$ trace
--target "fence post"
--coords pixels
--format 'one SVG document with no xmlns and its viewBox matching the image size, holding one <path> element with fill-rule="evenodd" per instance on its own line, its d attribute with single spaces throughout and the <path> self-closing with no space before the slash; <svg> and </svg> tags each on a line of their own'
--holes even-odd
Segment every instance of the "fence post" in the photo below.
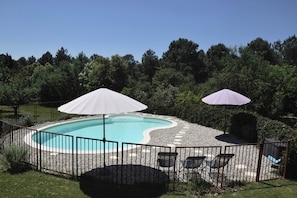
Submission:
<svg viewBox="0 0 297 198">
<path fill-rule="evenodd" d="M 117 144 L 117 149 L 116 154 L 117 152 L 116 156 L 117 154 L 116 163 L 116 176 L 117 174 L 116 181 L 117 186 L 119 181 L 118 180 L 119 168 L 118 164 L 119 165 L 118 161 L 119 155 L 119 147 L 118 149 L 119 145 L 117 141 L 116 146 Z"/>
<path fill-rule="evenodd" d="M 286 152 L 284 163 L 283 178 L 286 178 L 287 167 L 289 155 L 290 148 L 291 142 L 292 141 L 288 141 L 287 143 Z"/>
<path fill-rule="evenodd" d="M 72 135 L 71 139 L 72 141 L 71 145 L 72 143 L 72 177 L 75 178 L 74 171 L 75 173 L 74 168 L 74 138 Z"/>
<path fill-rule="evenodd" d="M 36 99 L 34 101 L 34 113 L 33 114 L 35 115 L 33 115 L 35 123 L 38 123 L 37 118 L 37 107 L 38 103 Z"/>
<path fill-rule="evenodd" d="M 261 165 L 263 152 L 264 144 L 262 141 L 260 144 L 259 153 L 257 166 L 256 181 L 257 182 L 259 182 L 260 173 L 261 169 Z"/>
<path fill-rule="evenodd" d="M 224 177 L 224 170 L 225 166 L 224 166 L 222 167 L 222 171 L 220 172 L 219 172 L 218 176 L 218 180 L 220 175 L 221 177 L 221 189 L 223 187 Z M 224 154 L 223 161 L 223 165 L 225 164 L 226 157 L 225 156 L 227 148 L 227 146 L 224 146 Z M 221 160 L 219 161 L 219 165 L 220 167 Z M 218 167 L 218 172 L 219 170 L 219 169 Z M 218 183 L 217 184 L 218 186 Z"/>
<path fill-rule="evenodd" d="M 175 190 L 176 174 L 175 176 L 176 172 L 176 160 L 175 158 L 174 162 L 173 171 L 173 190 Z M 175 153 L 177 153 L 177 147 L 175 147 L 174 150 Z M 170 148 L 170 153 L 171 151 L 171 146 Z M 169 176 L 170 179 L 170 174 L 168 174 Z M 168 170 L 169 172 L 169 167 Z M 176 155 L 175 157 L 176 158 Z"/>
<path fill-rule="evenodd" d="M 3 125 L 3 124 L 2 120 L 0 120 L 0 154 L 4 148 L 4 137 L 2 140 L 2 136 L 4 136 L 3 131 L 3 127 L 2 129 Z M 0 111 L 0 116 L 1 114 L 1 109 Z M 1 116 L 0 118 L 1 119 Z"/>
<path fill-rule="evenodd" d="M 76 175 L 77 179 L 76 177 L 77 181 L 79 178 L 79 172 L 78 157 L 78 137 L 76 137 L 76 142 L 75 140 L 76 144 Z"/>
<path fill-rule="evenodd" d="M 122 141 L 121 155 L 122 156 L 121 159 L 121 178 L 120 185 L 123 185 L 123 172 L 124 158 L 124 144 Z"/>
<path fill-rule="evenodd" d="M 14 127 L 12 124 L 9 128 L 10 138 L 9 146 L 11 146 L 13 144 L 13 140 L 14 138 L 13 139 L 14 133 L 13 135 Z"/>
<path fill-rule="evenodd" d="M 0 121 L 0 137 L 2 137 L 3 130 L 2 126 L 3 128 L 3 124 L 1 119 Z M 0 111 L 0 120 L 1 118 L 1 109 Z"/>
<path fill-rule="evenodd" d="M 42 131 L 38 131 L 39 137 L 39 169 L 41 172 L 42 168 L 42 158 L 41 160 L 42 156 L 41 143 L 42 136 L 41 138 L 42 134 L 41 136 Z"/>
</svg>

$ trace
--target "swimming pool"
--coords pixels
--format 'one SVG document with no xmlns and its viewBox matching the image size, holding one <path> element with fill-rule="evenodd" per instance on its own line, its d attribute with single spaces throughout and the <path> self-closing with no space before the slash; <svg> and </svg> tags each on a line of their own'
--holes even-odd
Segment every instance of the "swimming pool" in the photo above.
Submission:
<svg viewBox="0 0 297 198">
<path fill-rule="evenodd" d="M 101 147 L 94 145 L 94 143 L 90 144 L 89 141 L 83 141 L 82 143 L 76 144 L 69 140 L 65 140 L 73 138 L 82 137 L 90 139 L 103 139 L 103 119 L 98 117 L 96 118 L 86 119 L 66 122 L 44 127 L 39 129 L 39 132 L 31 134 L 30 139 L 33 147 L 38 147 L 38 145 L 42 145 L 43 150 L 50 150 L 55 149 L 61 152 L 62 149 L 65 152 L 73 149 L 81 151 L 87 151 L 102 150 Z M 119 142 L 120 147 L 122 142 L 135 143 L 139 143 L 146 144 L 150 139 L 149 132 L 156 129 L 172 127 L 177 124 L 172 121 L 160 118 L 144 117 L 136 115 L 123 115 L 115 115 L 106 117 L 105 122 L 106 140 Z"/>
</svg>

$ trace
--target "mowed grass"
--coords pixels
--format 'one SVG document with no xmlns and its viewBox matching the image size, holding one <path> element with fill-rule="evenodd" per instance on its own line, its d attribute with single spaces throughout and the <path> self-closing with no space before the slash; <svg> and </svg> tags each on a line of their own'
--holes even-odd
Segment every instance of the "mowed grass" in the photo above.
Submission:
<svg viewBox="0 0 297 198">
<path fill-rule="evenodd" d="M 297 181 L 292 180 L 280 179 L 278 180 L 274 180 L 258 182 L 250 183 L 240 188 L 238 188 L 236 192 L 226 192 L 217 197 L 224 198 L 234 197 L 243 198 L 263 198 L 292 198 L 297 197 Z M 234 191 L 235 189 L 231 190 Z"/>
<path fill-rule="evenodd" d="M 39 197 L 73 197 L 71 198 L 80 197 L 90 197 L 83 192 L 80 182 L 58 177 L 51 175 L 33 171 L 16 174 L 11 174 L 4 171 L 0 171 L 0 198 Z M 273 197 L 284 198 L 296 197 L 297 191 L 297 181 L 289 180 L 272 180 L 274 181 L 269 181 L 247 184 L 243 186 L 230 189 L 228 189 L 221 194 L 211 195 L 205 195 L 204 197 L 216 196 L 220 198 L 234 197 L 245 198 L 256 198 L 260 197 L 269 198 Z M 188 192 L 180 193 L 182 192 L 165 192 L 158 197 L 165 198 L 179 198 L 184 197 L 193 198 L 197 196 Z M 107 191 L 104 196 L 93 194 L 92 197 L 109 197 Z M 123 189 L 121 195 L 125 196 L 125 189 Z M 143 197 L 148 197 L 147 194 L 143 193 Z M 118 193 L 117 197 L 121 197 Z M 141 195 L 141 193 L 137 195 Z"/>
<path fill-rule="evenodd" d="M 88 197 L 80 189 L 79 182 L 57 177 L 50 175 L 32 171 L 16 174 L 11 174 L 7 172 L 1 171 L 0 176 L 0 197 L 3 198 L 35 197 L 66 197 L 64 198 L 71 197 Z"/>
<path fill-rule="evenodd" d="M 66 119 L 66 118 L 70 116 L 66 114 L 58 111 L 56 107 L 50 107 L 38 105 L 34 105 L 28 104 L 27 105 L 23 105 L 19 106 L 18 111 L 18 116 L 21 117 L 28 117 L 30 118 L 32 122 L 39 123 L 56 120 Z M 0 119 L 9 120 L 7 121 L 13 120 L 11 121 L 15 120 L 14 112 L 13 108 L 8 106 L 0 105 Z"/>
</svg>

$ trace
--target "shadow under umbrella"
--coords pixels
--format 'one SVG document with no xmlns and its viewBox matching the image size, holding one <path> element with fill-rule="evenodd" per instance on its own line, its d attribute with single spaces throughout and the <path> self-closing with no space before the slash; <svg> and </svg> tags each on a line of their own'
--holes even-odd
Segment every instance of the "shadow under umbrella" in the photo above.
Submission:
<svg viewBox="0 0 297 198">
<path fill-rule="evenodd" d="M 87 172 L 81 175 L 80 180 L 80 187 L 83 192 L 87 195 L 91 197 L 152 197 L 156 197 L 160 196 L 165 193 L 168 189 L 168 184 L 169 180 L 168 176 L 160 170 L 151 167 L 139 165 L 133 165 L 130 164 L 126 165 L 117 165 L 107 166 L 104 168 L 97 168 Z M 109 172 L 109 174 L 102 176 L 102 169 Z"/>
<path fill-rule="evenodd" d="M 238 137 L 234 135 L 228 134 L 222 134 L 214 137 L 216 138 L 216 139 L 220 141 L 227 142 L 225 143 L 239 144 L 243 144 L 248 142 L 246 141 L 245 140 Z"/>
</svg>

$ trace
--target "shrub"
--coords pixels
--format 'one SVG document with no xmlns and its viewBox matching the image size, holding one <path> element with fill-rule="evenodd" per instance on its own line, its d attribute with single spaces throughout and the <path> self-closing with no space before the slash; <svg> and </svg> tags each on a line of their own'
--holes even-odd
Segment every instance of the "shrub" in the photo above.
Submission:
<svg viewBox="0 0 297 198">
<path fill-rule="evenodd" d="M 282 122 L 263 117 L 255 113 L 243 110 L 239 107 L 227 107 L 211 105 L 193 104 L 185 104 L 181 105 L 175 105 L 175 115 L 180 118 L 187 121 L 220 130 L 224 131 L 225 129 L 227 133 L 236 135 L 249 141 L 250 142 L 261 142 L 265 138 L 271 138 L 285 141 L 293 138 L 297 134 L 294 134 L 289 126 Z"/>
<path fill-rule="evenodd" d="M 227 116 L 226 119 L 227 120 L 226 124 L 227 124 L 226 128 L 228 129 L 229 125 L 228 121 L 229 119 L 229 111 L 225 114 L 224 110 L 225 111 L 224 107 L 212 105 L 187 104 L 184 104 L 180 105 L 180 104 L 175 106 L 175 115 L 180 118 L 193 123 L 197 123 L 204 126 L 209 127 L 220 130 L 224 130 L 225 128 L 225 115 Z"/>
<path fill-rule="evenodd" d="M 13 173 L 17 173 L 25 171 L 29 168 L 27 163 L 26 162 L 28 158 L 28 154 L 27 150 L 23 147 L 18 147 L 14 145 L 4 149 L 3 156 L 3 161 L 5 166 L 9 172 Z"/>
<path fill-rule="evenodd" d="M 23 126 L 25 126 L 29 127 L 34 125 L 34 123 L 29 115 L 27 115 L 22 117 L 21 117 L 19 122 L 21 122 L 19 123 Z"/>
<path fill-rule="evenodd" d="M 258 139 L 257 134 L 257 118 L 253 114 L 247 113 L 239 113 L 233 115 L 231 121 L 230 134 L 231 134 L 235 135 L 252 143 L 256 143 Z"/>
</svg>

